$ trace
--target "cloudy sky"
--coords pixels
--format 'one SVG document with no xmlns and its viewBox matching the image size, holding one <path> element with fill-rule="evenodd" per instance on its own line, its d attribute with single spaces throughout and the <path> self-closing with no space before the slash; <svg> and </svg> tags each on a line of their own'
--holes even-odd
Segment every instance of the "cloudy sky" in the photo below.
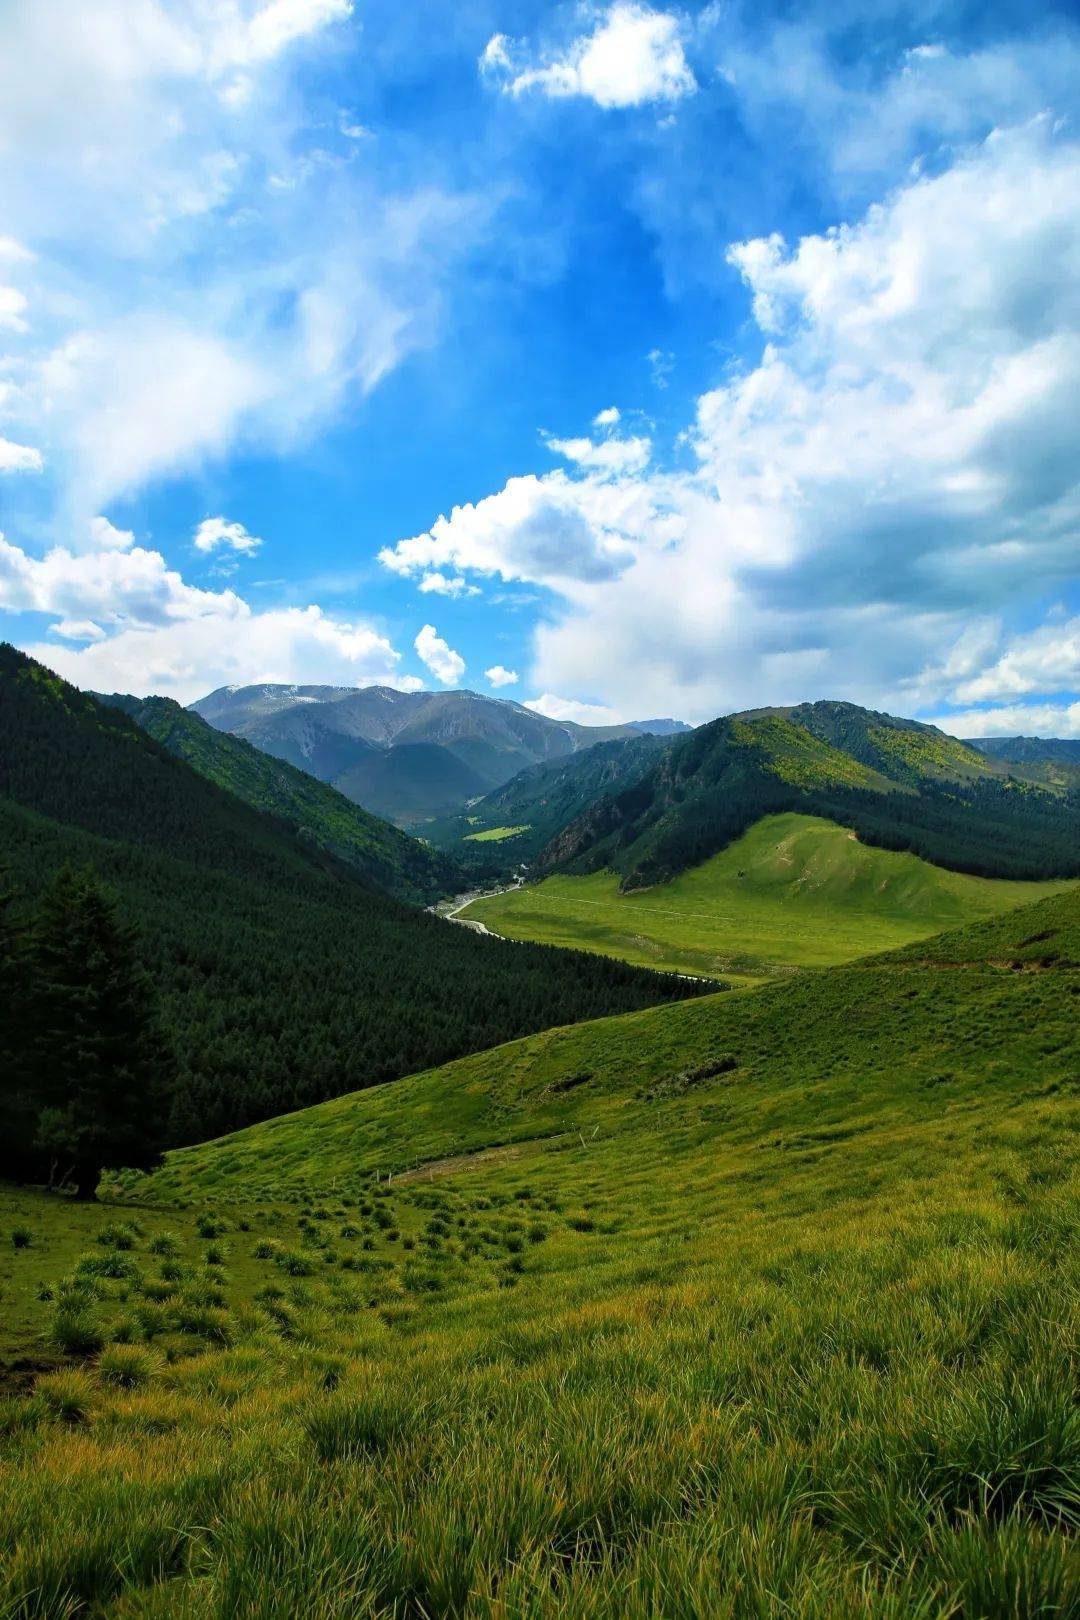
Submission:
<svg viewBox="0 0 1080 1620">
<path fill-rule="evenodd" d="M 474 687 L 575 718 L 678 716 L 693 722 L 749 705 L 835 696 L 934 719 L 960 734 L 1023 732 L 1080 736 L 1080 29 L 1074 4 L 730 0 L 704 5 L 485 0 L 0 0 L 0 632 L 82 686 L 193 698 L 220 684 L 264 680 Z"/>
</svg>

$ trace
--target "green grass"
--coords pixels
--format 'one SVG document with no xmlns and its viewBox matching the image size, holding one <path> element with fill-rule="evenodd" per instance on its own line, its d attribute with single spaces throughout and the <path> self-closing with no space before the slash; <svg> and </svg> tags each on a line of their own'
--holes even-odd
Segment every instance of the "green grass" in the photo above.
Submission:
<svg viewBox="0 0 1080 1620">
<path fill-rule="evenodd" d="M 492 842 L 501 842 L 524 833 L 530 830 L 528 825 L 520 826 L 500 826 L 487 829 L 483 831 L 466 835 L 463 841 L 479 843 Z"/>
<path fill-rule="evenodd" d="M 812 816 L 788 814 L 766 817 L 721 853 L 665 884 L 621 894 L 617 875 L 606 871 L 586 877 L 558 876 L 473 903 L 460 914 L 506 937 L 574 947 L 616 956 L 632 963 L 686 973 L 740 979 L 771 975 L 788 969 L 836 965 L 1021 905 L 1063 889 L 1063 883 L 1039 884 L 977 878 L 936 867 L 913 855 L 864 846 L 849 830 Z"/>
<path fill-rule="evenodd" d="M 113 1182 L 114 1208 L 80 1208 L 38 1192 L 0 1193 L 0 1322 L 22 1324 L 4 1354 L 54 1363 L 0 1412 L 0 1615 L 119 1620 L 335 1620 L 359 1616 L 550 1617 L 595 1620 L 868 1616 L 872 1620 L 1067 1619 L 1079 1611 L 1080 1426 L 1076 1347 L 1080 1339 L 1080 898 L 1073 892 L 891 957 L 543 1035 L 172 1155 L 161 1173 Z M 175 1294 L 156 1302 L 132 1278 L 103 1278 L 93 1308 L 107 1342 L 130 1337 L 143 1357 L 105 1347 L 61 1364 L 43 1348 L 61 1283 L 87 1251 L 151 1273 L 178 1261 Z M 227 1245 L 223 1307 L 199 1302 L 203 1257 L 210 1242 Z M 142 1229 L 118 1251 L 116 1226 L 135 1219 Z M 31 1245 L 15 1251 L 6 1233 L 30 1227 Z"/>
</svg>

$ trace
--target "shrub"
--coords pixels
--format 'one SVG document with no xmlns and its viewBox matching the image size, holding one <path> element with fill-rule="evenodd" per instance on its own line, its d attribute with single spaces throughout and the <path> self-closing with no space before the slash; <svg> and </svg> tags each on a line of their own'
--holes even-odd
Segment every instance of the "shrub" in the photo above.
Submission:
<svg viewBox="0 0 1080 1620">
<path fill-rule="evenodd" d="M 151 1255 L 163 1257 L 171 1257 L 177 1253 L 179 1246 L 177 1238 L 169 1232 L 165 1232 L 155 1235 L 148 1244 L 148 1250 Z"/>
<path fill-rule="evenodd" d="M 55 1310 L 46 1335 L 50 1343 L 63 1354 L 86 1356 L 96 1354 L 103 1347 L 104 1337 L 99 1323 L 88 1309 L 62 1304 Z"/>
<path fill-rule="evenodd" d="M 205 1212 L 196 1219 L 196 1230 L 199 1236 L 205 1239 L 211 1239 L 224 1235 L 228 1229 L 228 1224 L 223 1217 L 213 1215 Z"/>
<path fill-rule="evenodd" d="M 149 1381 L 155 1366 L 154 1357 L 145 1349 L 137 1345 L 118 1343 L 103 1350 L 98 1361 L 98 1372 L 103 1381 L 116 1387 L 128 1389 L 141 1388 Z"/>
<path fill-rule="evenodd" d="M 315 1270 L 314 1262 L 308 1257 L 296 1251 L 283 1250 L 276 1257 L 276 1262 L 280 1269 L 290 1276 L 301 1277 L 311 1276 Z"/>
<path fill-rule="evenodd" d="M 27 1249 L 32 1246 L 33 1238 L 32 1229 L 24 1225 L 17 1225 L 12 1229 L 11 1240 L 13 1248 L 17 1250 Z"/>
<path fill-rule="evenodd" d="M 133 1226 L 128 1223 L 112 1222 L 101 1228 L 96 1235 L 96 1240 L 101 1246 L 117 1250 L 129 1251 L 134 1248 L 137 1234 Z"/>
<path fill-rule="evenodd" d="M 50 1414 L 70 1423 L 84 1422 L 90 1414 L 94 1391 L 92 1383 L 85 1373 L 76 1369 L 64 1369 L 37 1379 L 36 1392 Z"/>
</svg>

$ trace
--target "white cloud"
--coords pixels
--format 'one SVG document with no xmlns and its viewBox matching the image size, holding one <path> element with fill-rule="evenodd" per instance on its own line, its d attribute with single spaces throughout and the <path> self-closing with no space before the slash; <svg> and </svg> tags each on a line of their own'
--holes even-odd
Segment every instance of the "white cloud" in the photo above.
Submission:
<svg viewBox="0 0 1080 1620">
<path fill-rule="evenodd" d="M 953 702 L 980 702 L 1039 693 L 1080 690 L 1080 616 L 1064 621 L 1052 620 L 1033 631 L 1013 637 L 998 657 L 954 686 L 951 696 Z"/>
<path fill-rule="evenodd" d="M 518 673 L 501 665 L 497 664 L 485 671 L 485 678 L 493 688 L 501 688 L 519 683 Z"/>
<path fill-rule="evenodd" d="M 624 438 L 611 436 L 598 442 L 582 437 L 563 439 L 548 437 L 547 441 L 549 449 L 580 467 L 610 476 L 641 472 L 649 462 L 652 448 L 650 439 L 644 436 Z"/>
<path fill-rule="evenodd" d="M 48 491 L 55 491 L 55 520 L 73 534 L 109 501 L 161 478 L 198 470 L 238 446 L 281 451 L 304 439 L 350 394 L 370 391 L 411 350 L 430 341 L 442 318 L 441 290 L 484 226 L 494 202 L 442 190 L 427 174 L 411 186 L 372 149 L 356 164 L 317 116 L 299 66 L 308 48 L 332 50 L 354 37 L 349 0 L 220 0 L 94 0 L 94 28 L 87 28 L 83 0 L 37 0 L 6 15 L 0 66 L 0 217 L 13 235 L 3 238 L 0 261 L 34 264 L 34 331 L 13 365 L 8 441 L 49 445 Z M 23 293 L 0 292 L 0 321 L 24 323 Z M 0 453 L 0 469 L 41 467 L 9 448 Z"/>
<path fill-rule="evenodd" d="M 58 613 L 67 619 L 88 619 L 112 625 L 132 624 L 146 628 L 178 619 L 234 617 L 242 605 L 233 592 L 211 592 L 187 585 L 176 571 L 169 569 L 161 553 L 137 547 L 78 553 L 56 546 L 38 560 L 0 537 L 0 607 L 12 612 Z"/>
<path fill-rule="evenodd" d="M 366 625 L 329 618 L 317 606 L 256 611 L 235 597 L 232 610 L 225 619 L 209 615 L 158 626 L 126 628 L 95 645 L 77 651 L 46 643 L 28 646 L 29 653 L 84 689 L 165 694 L 187 703 L 220 685 L 265 682 L 320 682 L 330 684 L 381 684 L 411 691 L 417 687 L 414 678 L 397 676 L 394 668 L 400 656 L 383 636 Z"/>
<path fill-rule="evenodd" d="M 436 678 L 445 685 L 455 685 L 464 674 L 466 667 L 464 659 L 439 636 L 434 626 L 426 623 L 416 636 L 414 644 L 417 653 L 421 660 Z"/>
<path fill-rule="evenodd" d="M 617 407 L 611 406 L 598 412 L 593 419 L 593 426 L 601 428 L 616 426 L 621 418 L 621 412 Z"/>
<path fill-rule="evenodd" d="M 44 460 L 39 449 L 17 443 L 0 436 L 0 474 L 19 472 L 39 472 L 43 470 Z"/>
<path fill-rule="evenodd" d="M 1044 700 L 1077 690 L 1076 629 L 1072 623 L 1016 634 L 1074 581 L 1080 545 L 1080 423 L 1075 408 L 1080 362 L 1080 144 L 1047 118 L 974 144 L 934 176 L 916 176 L 855 220 L 790 246 L 775 238 L 736 244 L 731 251 L 763 335 L 760 360 L 702 396 L 687 443 L 697 461 L 689 472 L 658 472 L 640 462 L 604 472 L 591 463 L 593 440 L 556 442 L 577 452 L 576 472 L 521 477 L 380 554 L 384 564 L 403 575 L 441 567 L 546 587 L 555 598 L 537 628 L 531 677 L 547 692 L 584 692 L 620 714 L 677 712 L 694 719 L 756 703 L 835 695 L 906 711 L 1019 693 Z"/>
<path fill-rule="evenodd" d="M 591 34 L 574 39 L 565 52 L 537 65 L 519 65 L 520 54 L 503 35 L 494 35 L 481 57 L 481 70 L 502 76 L 504 90 L 514 95 L 533 90 L 554 98 L 577 96 L 588 98 L 604 109 L 635 107 L 658 101 L 676 101 L 696 89 L 696 82 L 685 56 L 679 18 L 637 3 L 617 3 L 611 6 Z"/>
<path fill-rule="evenodd" d="M 0 327 L 4 327 L 17 333 L 25 333 L 28 329 L 28 324 L 24 318 L 24 313 L 27 307 L 27 298 L 19 289 L 9 286 L 0 285 Z"/>
<path fill-rule="evenodd" d="M 424 573 L 419 582 L 418 589 L 422 594 L 436 594 L 448 597 L 475 596 L 482 594 L 478 586 L 469 584 L 462 575 L 451 577 L 439 572 Z"/>
<path fill-rule="evenodd" d="M 118 530 L 105 516 L 99 515 L 91 519 L 89 527 L 94 549 L 103 550 L 126 550 L 133 546 L 135 537 L 133 531 Z"/>
<path fill-rule="evenodd" d="M 194 540 L 195 549 L 208 554 L 221 546 L 238 553 L 253 554 L 263 543 L 261 539 L 250 534 L 242 523 L 218 516 L 203 519 L 195 529 Z"/>
<path fill-rule="evenodd" d="M 489 39 L 479 60 L 481 72 L 512 71 L 510 51 L 510 41 L 504 33 L 497 33 Z"/>
<path fill-rule="evenodd" d="M 603 705 L 590 704 L 546 693 L 524 703 L 524 707 L 551 719 L 589 726 L 605 726 L 619 723 L 619 717 L 613 710 Z"/>
<path fill-rule="evenodd" d="M 951 713 L 935 717 L 934 723 L 949 734 L 963 738 L 1014 736 L 1019 735 L 1045 737 L 1080 738 L 1080 701 L 1067 704 L 1019 704 Z"/>
<path fill-rule="evenodd" d="M 106 633 L 96 622 L 89 620 L 64 619 L 49 626 L 49 634 L 71 640 L 96 642 L 104 639 Z"/>
</svg>

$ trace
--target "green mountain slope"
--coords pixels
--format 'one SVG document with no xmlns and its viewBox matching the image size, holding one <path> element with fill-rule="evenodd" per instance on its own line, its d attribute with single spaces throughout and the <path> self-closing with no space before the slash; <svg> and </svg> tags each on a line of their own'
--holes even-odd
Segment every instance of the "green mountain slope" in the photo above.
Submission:
<svg viewBox="0 0 1080 1620">
<path fill-rule="evenodd" d="M 865 843 L 912 852 L 938 865 L 987 877 L 1039 879 L 1080 874 L 1080 798 L 1004 774 L 975 750 L 930 728 L 841 704 L 823 703 L 788 712 L 764 712 L 718 720 L 667 744 L 649 769 L 635 781 L 607 793 L 551 840 L 540 858 L 543 866 L 582 873 L 612 867 L 628 889 L 662 881 L 709 858 L 767 814 L 794 811 L 821 816 L 853 829 Z"/>
<path fill-rule="evenodd" d="M 864 846 L 851 831 L 818 818 L 791 813 L 765 817 L 720 853 L 663 884 L 622 892 L 614 873 L 553 877 L 474 902 L 458 916 L 480 922 L 501 936 L 598 951 L 637 963 L 714 977 L 770 975 L 793 967 L 826 966 L 889 949 L 955 925 L 1037 900 L 1061 886 L 982 879 L 936 867 L 914 855 Z"/>
<path fill-rule="evenodd" d="M 245 740 L 214 728 L 198 715 L 167 698 L 139 698 L 116 694 L 101 700 L 122 710 L 169 752 L 188 763 L 203 776 L 255 808 L 285 820 L 301 836 L 355 868 L 372 883 L 403 899 L 426 903 L 463 885 L 461 875 L 451 860 L 360 807 L 327 784 L 281 760 L 266 755 Z"/>
<path fill-rule="evenodd" d="M 1063 792 L 1080 790 L 1080 739 L 1049 739 L 1018 736 L 1011 738 L 989 738 L 972 740 L 971 745 L 999 768 L 1030 780 L 1035 780 Z"/>
<path fill-rule="evenodd" d="M 0 1488 L 0 1609 L 15 1614 L 258 1615 L 268 1620 L 398 1614 L 586 1620 L 957 1617 L 1065 1620 L 1077 1612 L 1080 1455 L 1075 1350 L 1080 1324 L 1080 1177 L 1078 1119 L 1080 902 L 1069 893 L 937 942 L 933 959 L 902 955 L 809 975 L 746 997 L 726 995 L 548 1032 L 173 1155 L 162 1173 L 116 1183 L 119 1206 L 96 1212 L 0 1188 L 0 1228 L 22 1228 L 28 1247 L 0 1246 L 7 1347 L 36 1342 L 93 1283 L 81 1324 L 108 1342 L 7 1408 Z M 997 966 L 1037 934 L 1053 946 L 1031 972 Z"/>
<path fill-rule="evenodd" d="M 681 995 L 687 987 L 583 956 L 575 959 L 480 938 L 372 889 L 351 869 L 282 822 L 254 810 L 163 749 L 126 715 L 77 691 L 10 647 L 0 646 L 0 858 L 14 884 L 31 897 L 64 862 L 92 863 L 118 892 L 125 916 L 139 925 L 177 1059 L 173 1128 L 176 1140 L 191 1140 L 302 1103 L 400 1075 L 428 1062 L 557 1022 Z"/>
<path fill-rule="evenodd" d="M 607 792 L 625 788 L 639 778 L 667 744 L 667 739 L 652 734 L 600 742 L 571 756 L 534 765 L 518 773 L 509 782 L 469 804 L 467 812 L 436 821 L 424 830 L 433 843 L 466 860 L 478 853 L 468 843 L 489 829 L 513 825 L 524 830 L 505 855 L 514 862 L 535 859 L 550 841 Z"/>
</svg>

